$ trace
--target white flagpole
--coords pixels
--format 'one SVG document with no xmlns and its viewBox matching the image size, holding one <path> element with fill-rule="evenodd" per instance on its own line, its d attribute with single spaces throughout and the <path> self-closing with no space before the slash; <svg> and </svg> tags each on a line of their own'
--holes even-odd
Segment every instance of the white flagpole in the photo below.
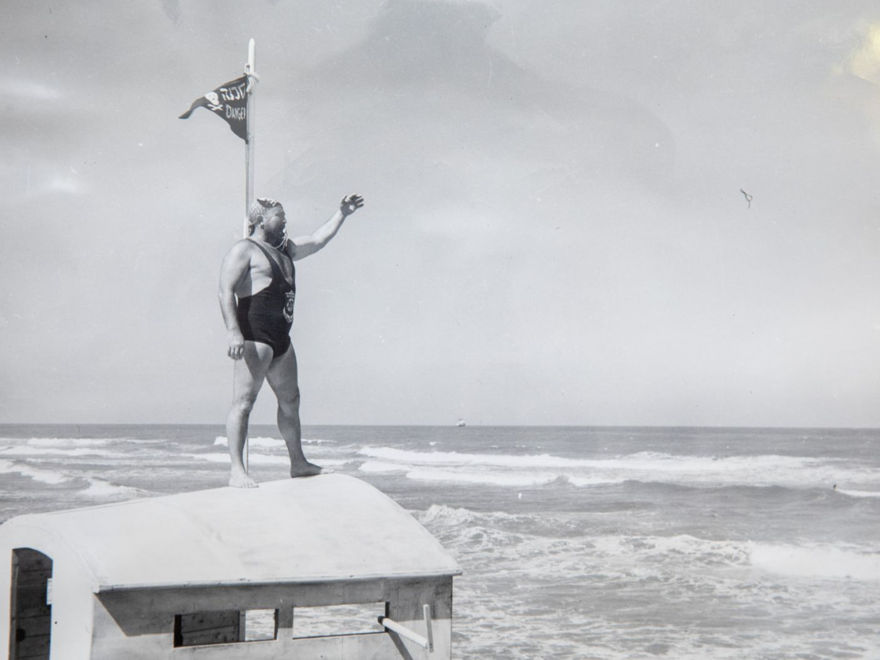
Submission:
<svg viewBox="0 0 880 660">
<path fill-rule="evenodd" d="M 246 132 L 247 138 L 245 146 L 246 174 L 246 205 L 243 226 L 243 237 L 247 238 L 249 234 L 248 215 L 254 199 L 254 114 L 254 90 L 255 84 L 258 79 L 255 69 L 255 40 L 251 38 L 248 45 L 248 61 L 245 67 L 245 72 L 247 76 L 246 99 Z M 249 441 L 246 434 L 244 441 L 244 469 L 249 472 Z"/>
<path fill-rule="evenodd" d="M 246 117 L 246 131 L 247 139 L 245 147 L 246 151 L 246 202 L 245 217 L 243 225 L 243 237 L 248 237 L 248 226 L 247 217 L 254 199 L 254 117 L 254 91 L 255 83 L 258 79 L 255 70 L 255 40 L 251 38 L 248 45 L 248 61 L 245 67 L 245 73 L 248 78 L 247 86 Z"/>
</svg>

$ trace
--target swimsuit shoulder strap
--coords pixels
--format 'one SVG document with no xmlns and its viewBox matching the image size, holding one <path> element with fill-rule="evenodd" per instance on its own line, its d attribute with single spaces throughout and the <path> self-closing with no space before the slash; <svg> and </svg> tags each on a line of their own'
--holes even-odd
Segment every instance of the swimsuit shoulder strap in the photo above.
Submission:
<svg viewBox="0 0 880 660">
<path fill-rule="evenodd" d="M 289 285 L 292 285 L 286 277 L 275 259 L 264 246 L 257 241 L 250 238 L 246 239 L 259 248 L 268 259 L 273 272 L 273 276 L 285 282 Z"/>
</svg>

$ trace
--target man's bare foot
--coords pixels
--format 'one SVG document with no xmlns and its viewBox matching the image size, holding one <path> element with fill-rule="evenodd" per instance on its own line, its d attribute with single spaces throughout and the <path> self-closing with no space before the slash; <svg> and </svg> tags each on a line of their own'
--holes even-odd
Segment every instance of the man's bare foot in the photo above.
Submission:
<svg viewBox="0 0 880 660">
<path fill-rule="evenodd" d="M 230 473 L 229 486 L 239 488 L 253 488 L 258 487 L 257 482 L 252 479 L 244 470 L 237 470 L 233 468 Z"/>
<path fill-rule="evenodd" d="M 302 461 L 291 465 L 290 475 L 292 478 L 314 476 L 327 471 L 319 466 L 307 461 Z"/>
</svg>

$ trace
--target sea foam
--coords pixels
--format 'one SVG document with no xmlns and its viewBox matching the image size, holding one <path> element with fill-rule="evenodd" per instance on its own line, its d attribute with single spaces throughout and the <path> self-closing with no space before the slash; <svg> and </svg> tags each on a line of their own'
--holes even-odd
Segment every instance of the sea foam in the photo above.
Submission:
<svg viewBox="0 0 880 660">
<path fill-rule="evenodd" d="M 435 467 L 412 467 L 407 465 L 382 461 L 366 461 L 358 467 L 359 471 L 368 474 L 383 474 L 404 473 L 407 478 L 418 481 L 478 484 L 512 487 L 521 487 L 545 485 L 558 480 L 562 481 L 565 477 L 553 472 L 536 472 L 521 470 L 498 471 Z"/>
<path fill-rule="evenodd" d="M 359 466 L 359 470 L 364 473 L 375 473 L 379 474 L 384 473 L 407 472 L 409 470 L 408 466 L 404 465 L 380 461 L 366 461 Z"/>
<path fill-rule="evenodd" d="M 847 483 L 856 489 L 880 486 L 876 470 L 828 458 L 776 455 L 693 456 L 646 451 L 623 455 L 577 459 L 545 454 L 528 455 L 417 451 L 386 447 L 362 446 L 358 454 L 371 460 L 365 461 L 363 471 L 405 472 L 410 479 L 478 483 L 516 486 L 537 483 L 567 482 L 575 486 L 583 487 L 628 481 L 652 482 L 700 486 L 735 485 L 764 487 L 779 486 L 794 488 L 826 488 L 835 483 Z M 870 490 L 850 490 L 845 492 L 867 497 Z M 541 475 L 529 479 L 521 474 L 537 472 Z"/>
<path fill-rule="evenodd" d="M 818 544 L 777 544 L 739 540 L 702 538 L 688 534 L 658 535 L 578 534 L 566 536 L 522 533 L 523 528 L 535 530 L 539 515 L 529 522 L 529 514 L 510 515 L 499 512 L 481 512 L 443 505 L 433 505 L 427 510 L 417 514 L 422 524 L 446 537 L 444 541 L 460 554 L 468 555 L 482 549 L 488 543 L 494 544 L 493 556 L 497 559 L 509 559 L 513 564 L 528 556 L 543 557 L 543 563 L 533 569 L 537 577 L 552 572 L 562 575 L 585 563 L 593 566 L 590 570 L 608 575 L 620 573 L 654 579 L 662 573 L 673 575 L 682 570 L 693 576 L 695 571 L 740 571 L 728 574 L 742 580 L 744 570 L 756 570 L 791 578 L 817 580 L 880 581 L 880 552 L 866 546 Z"/>
<path fill-rule="evenodd" d="M 285 465 L 289 464 L 289 458 L 285 455 L 272 455 L 251 453 L 248 457 L 248 463 L 256 465 Z M 202 454 L 189 454 L 193 458 L 213 463 L 229 463 L 230 459 L 229 455 L 225 453 L 206 453 Z"/>
<path fill-rule="evenodd" d="M 857 490 L 841 489 L 837 489 L 836 493 L 837 492 L 851 497 L 862 498 L 880 498 L 880 491 L 867 491 Z"/>
<path fill-rule="evenodd" d="M 82 495 L 99 499 L 112 498 L 120 496 L 133 497 L 144 495 L 144 491 L 131 487 L 118 485 L 98 478 L 89 478 L 87 487 L 78 493 Z"/>
<path fill-rule="evenodd" d="M 407 471 L 406 475 L 409 479 L 424 481 L 438 481 L 456 483 L 483 484 L 510 487 L 521 487 L 546 485 L 563 478 L 559 474 L 548 472 L 511 471 L 507 472 L 481 472 L 465 470 L 432 468 L 419 468 Z"/>
<path fill-rule="evenodd" d="M 284 440 L 279 438 L 257 436 L 246 439 L 250 447 L 255 447 L 272 448 L 285 446 Z M 216 446 L 228 446 L 228 438 L 225 436 L 216 436 L 213 444 Z M 320 439 L 311 439 L 303 438 L 301 444 L 310 445 L 318 445 L 324 442 Z"/>
<path fill-rule="evenodd" d="M 53 485 L 67 482 L 69 478 L 60 472 L 32 467 L 15 461 L 0 459 L 0 473 L 16 473 L 39 482 Z"/>
<path fill-rule="evenodd" d="M 49 437 L 33 437 L 26 440 L 26 444 L 31 446 L 46 447 L 102 447 L 118 441 L 113 439 L 95 438 L 71 438 Z"/>
<path fill-rule="evenodd" d="M 780 545 L 756 543 L 750 546 L 751 563 L 757 568 L 781 575 L 814 579 L 850 579 L 868 581 L 880 581 L 880 553 L 861 550 L 857 548 L 822 545 L 811 546 L 789 545 Z"/>
<path fill-rule="evenodd" d="M 64 456 L 69 457 L 98 456 L 104 458 L 122 458 L 130 455 L 123 452 L 113 451 L 109 451 L 98 445 L 94 446 L 90 446 L 69 448 L 64 448 L 51 445 L 25 445 L 10 447 L 0 450 L 0 454 L 7 456 L 18 456 L 33 457 L 37 458 L 45 456 Z"/>
<path fill-rule="evenodd" d="M 286 454 L 282 455 L 261 454 L 257 453 L 250 453 L 248 457 L 249 464 L 254 465 L 268 465 L 289 466 L 290 460 Z M 202 453 L 200 454 L 192 453 L 186 455 L 195 459 L 212 463 L 228 464 L 230 459 L 228 453 Z M 328 467 L 332 466 L 335 467 L 343 465 L 348 461 L 341 459 L 336 459 L 318 458 L 317 460 L 320 465 Z"/>
<path fill-rule="evenodd" d="M 503 467 L 540 468 L 591 467 L 598 461 L 590 460 L 571 459 L 544 454 L 536 455 L 477 454 L 454 452 L 423 452 L 403 450 L 387 447 L 367 447 L 361 447 L 360 454 L 371 457 L 414 465 L 447 465 L 451 466 L 468 465 L 481 465 Z"/>
</svg>

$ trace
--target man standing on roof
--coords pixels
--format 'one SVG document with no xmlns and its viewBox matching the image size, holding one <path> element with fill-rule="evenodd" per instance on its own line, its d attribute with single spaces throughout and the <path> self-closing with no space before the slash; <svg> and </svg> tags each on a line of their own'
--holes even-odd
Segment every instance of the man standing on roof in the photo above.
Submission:
<svg viewBox="0 0 880 660">
<path fill-rule="evenodd" d="M 226 427 L 231 463 L 229 485 L 236 487 L 256 487 L 256 483 L 248 474 L 243 461 L 243 451 L 250 413 L 264 380 L 268 381 L 278 400 L 277 423 L 290 455 L 290 477 L 312 476 L 321 473 L 321 468 L 306 459 L 301 446 L 300 401 L 296 356 L 289 335 L 293 320 L 295 289 L 295 271 L 293 263 L 320 250 L 335 236 L 346 218 L 363 205 L 363 198 L 358 195 L 349 195 L 342 200 L 339 210 L 311 235 L 287 239 L 285 214 L 281 202 L 259 197 L 249 212 L 250 237 L 237 242 L 228 252 L 222 264 L 219 287 L 220 307 L 228 333 L 228 356 L 234 360 L 233 401 L 226 423 Z"/>
</svg>

